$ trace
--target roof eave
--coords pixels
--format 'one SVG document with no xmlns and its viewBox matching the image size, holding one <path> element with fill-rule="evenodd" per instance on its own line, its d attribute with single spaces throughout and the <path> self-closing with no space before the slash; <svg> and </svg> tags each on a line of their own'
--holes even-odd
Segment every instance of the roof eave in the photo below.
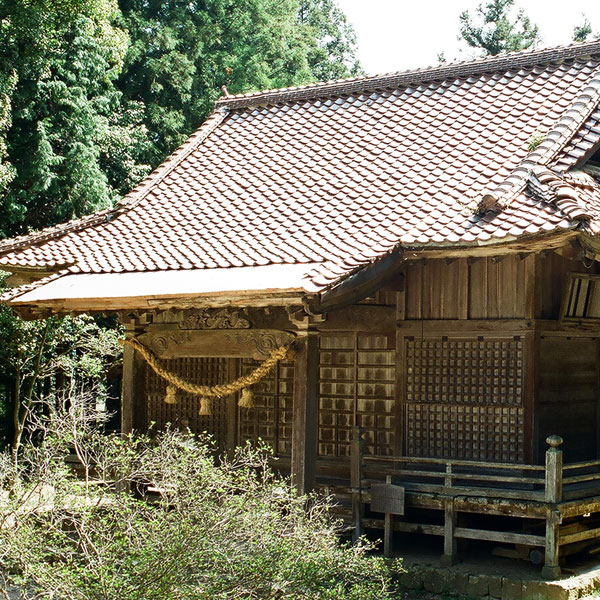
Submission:
<svg viewBox="0 0 600 600">
<path fill-rule="evenodd" d="M 544 250 L 559 249 L 580 236 L 581 232 L 577 230 L 579 223 L 574 221 L 571 228 L 564 230 L 557 230 L 544 234 L 503 238 L 499 241 L 492 240 L 488 243 L 477 242 L 458 244 L 435 243 L 405 246 L 400 245 L 384 255 L 355 269 L 333 282 L 314 299 L 310 306 L 313 312 L 320 313 L 339 308 L 366 298 L 383 285 L 389 284 L 399 274 L 405 262 L 422 259 L 481 257 L 486 257 L 537 252 Z M 600 250 L 600 238 L 596 238 L 596 242 Z"/>
</svg>

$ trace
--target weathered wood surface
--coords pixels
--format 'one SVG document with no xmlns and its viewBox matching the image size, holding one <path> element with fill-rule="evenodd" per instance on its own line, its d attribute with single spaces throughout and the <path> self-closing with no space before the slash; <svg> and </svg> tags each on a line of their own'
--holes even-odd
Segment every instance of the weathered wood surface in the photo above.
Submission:
<svg viewBox="0 0 600 600">
<path fill-rule="evenodd" d="M 258 359 L 266 359 L 271 352 L 279 347 L 291 344 L 295 338 L 295 333 L 276 330 L 242 329 L 212 330 L 185 330 L 166 327 L 139 336 L 138 340 L 161 358 L 226 357 L 252 357 Z"/>
<path fill-rule="evenodd" d="M 294 368 L 293 414 L 291 469 L 292 482 L 300 494 L 311 491 L 314 487 L 316 482 L 316 466 L 318 442 L 318 412 L 319 378 L 318 374 L 319 364 L 319 337 L 316 331 L 308 330 L 296 349 Z"/>
<path fill-rule="evenodd" d="M 123 352 L 123 372 L 121 396 L 121 433 L 126 434 L 131 433 L 134 429 L 138 431 L 146 431 L 146 404 L 144 394 L 144 383 L 145 363 L 142 357 L 130 345 L 125 345 Z M 134 337 L 136 332 L 134 327 L 129 327 L 127 333 L 128 337 Z"/>
<path fill-rule="evenodd" d="M 539 400 L 537 418 L 539 422 L 538 445 L 538 453 L 543 453 L 545 437 L 552 434 L 559 434 L 565 441 L 564 448 L 565 460 L 569 462 L 596 458 L 598 447 L 598 403 L 600 398 L 598 377 L 600 341 L 589 337 L 580 338 L 570 337 L 544 337 L 540 339 L 538 368 L 539 372 L 538 388 Z"/>
<path fill-rule="evenodd" d="M 535 268 L 535 254 L 506 256 L 501 258 L 485 257 L 475 259 L 459 258 L 455 260 L 438 259 L 412 262 L 406 267 L 406 276 L 404 306 L 405 318 L 433 320 L 442 319 L 501 319 L 534 318 L 535 279 L 532 275 Z"/>
</svg>

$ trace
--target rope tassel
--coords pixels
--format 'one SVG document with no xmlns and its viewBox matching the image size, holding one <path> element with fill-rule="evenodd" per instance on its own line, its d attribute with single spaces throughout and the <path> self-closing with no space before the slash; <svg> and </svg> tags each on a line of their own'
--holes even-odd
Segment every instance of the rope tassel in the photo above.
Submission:
<svg viewBox="0 0 600 600">
<path fill-rule="evenodd" d="M 238 403 L 238 407 L 250 409 L 255 407 L 254 399 L 254 393 L 250 388 L 246 388 L 242 390 Z"/>
<path fill-rule="evenodd" d="M 164 398 L 164 402 L 167 404 L 176 404 L 177 402 L 177 389 L 175 386 L 171 385 L 167 385 L 166 392 L 166 394 Z"/>
<path fill-rule="evenodd" d="M 199 416 L 209 416 L 213 414 L 212 409 L 212 403 L 210 398 L 203 396 L 200 399 L 200 407 L 198 413 Z"/>
</svg>

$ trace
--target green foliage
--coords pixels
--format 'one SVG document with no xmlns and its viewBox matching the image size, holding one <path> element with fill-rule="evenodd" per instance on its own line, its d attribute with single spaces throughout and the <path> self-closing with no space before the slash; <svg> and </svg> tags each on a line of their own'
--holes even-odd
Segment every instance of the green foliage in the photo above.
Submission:
<svg viewBox="0 0 600 600">
<path fill-rule="evenodd" d="M 393 597 L 389 565 L 381 558 L 368 556 L 369 545 L 348 546 L 340 543 L 330 519 L 328 501 L 315 497 L 298 497 L 286 481 L 269 470 L 266 454 L 248 447 L 216 462 L 209 441 L 167 430 L 154 438 L 103 436 L 85 418 L 78 399 L 70 398 L 64 409 L 55 412 L 37 426 L 46 432 L 41 446 L 29 448 L 17 472 L 18 486 L 0 504 L 0 518 L 11 527 L 0 527 L 0 567 L 12 582 L 32 592 L 26 598 L 49 594 L 58 600 L 218 599 L 241 598 L 356 600 L 383 600 Z M 80 481 L 64 466 L 64 451 L 74 446 L 88 476 Z M 0 481 L 16 478 L 10 461 L 0 459 Z M 149 486 L 162 491 L 149 502 L 130 492 L 130 486 L 142 493 Z"/>
<path fill-rule="evenodd" d="M 58 393 L 61 387 L 93 387 L 99 396 L 98 401 L 104 400 L 105 393 L 104 384 L 108 369 L 120 359 L 122 352 L 120 344 L 121 330 L 112 319 L 108 320 L 97 317 L 84 316 L 25 321 L 17 316 L 8 308 L 0 305 L 0 327 L 3 343 L 0 347 L 0 388 L 5 398 L 12 397 L 12 406 L 7 402 L 2 403 L 0 427 L 0 447 L 11 442 L 14 448 L 19 447 L 22 430 L 42 390 L 47 394 Z"/>
<path fill-rule="evenodd" d="M 12 121 L 11 96 L 14 90 L 17 78 L 14 71 L 10 72 L 6 71 L 0 75 L 0 196 L 4 193 L 10 183 L 14 178 L 14 168 L 7 159 L 8 151 L 5 137 L 7 132 L 10 128 Z"/>
<path fill-rule="evenodd" d="M 362 74 L 362 70 L 356 56 L 356 35 L 344 14 L 332 0 L 300 0 L 300 5 L 298 11 L 297 24 L 305 30 L 307 49 L 307 60 L 312 77 L 319 81 L 324 81 Z"/>
<path fill-rule="evenodd" d="M 359 68 L 355 55 L 356 46 L 355 37 L 343 14 L 331 0 L 285 0 L 152 0 L 120 0 L 124 28 L 128 29 L 131 40 L 119 86 L 129 100 L 142 102 L 146 108 L 145 124 L 149 132 L 150 146 L 144 160 L 155 166 L 205 119 L 225 84 L 230 94 L 305 83 L 314 80 L 341 77 L 357 73 Z"/>
<path fill-rule="evenodd" d="M 465 10 L 460 16 L 460 38 L 464 39 L 470 47 L 481 49 L 486 55 L 495 55 L 505 52 L 517 51 L 533 47 L 540 41 L 538 26 L 531 23 L 530 19 L 524 14 L 523 10 L 513 11 L 514 0 L 492 0 L 478 6 L 474 16 Z"/>
<path fill-rule="evenodd" d="M 63 0 L 57 3 L 46 0 L 18 1 L 0 0 L 3 19 L 0 29 L 0 69 L 0 81 L 14 78 L 10 99 L 11 123 L 5 130 L 5 147 L 13 176 L 1 197 L 3 217 L 0 234 L 6 236 L 66 220 L 108 206 L 146 171 L 139 163 L 138 155 L 144 148 L 146 132 L 140 120 L 139 110 L 124 103 L 115 81 L 121 70 L 128 42 L 127 34 L 113 24 L 119 12 L 113 0 Z"/>
<path fill-rule="evenodd" d="M 590 38 L 598 37 L 592 31 L 591 23 L 588 18 L 583 13 L 581 24 L 576 26 L 573 31 L 572 39 L 576 42 L 583 42 Z"/>
<path fill-rule="evenodd" d="M 544 132 L 536 131 L 529 140 L 528 145 L 528 151 L 531 152 L 537 148 L 541 143 L 544 139 L 546 135 Z"/>
<path fill-rule="evenodd" d="M 23 233 L 110 206 L 189 135 L 205 119 L 224 84 L 233 92 L 243 92 L 358 74 L 355 35 L 333 0 L 119 0 L 0 0 L 0 207 L 3 217 L 0 227 L 0 237 Z"/>
</svg>

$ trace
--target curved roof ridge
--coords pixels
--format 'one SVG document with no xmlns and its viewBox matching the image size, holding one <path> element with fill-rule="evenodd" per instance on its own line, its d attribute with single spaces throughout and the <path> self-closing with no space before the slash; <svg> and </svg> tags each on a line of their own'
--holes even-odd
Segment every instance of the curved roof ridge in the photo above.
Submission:
<svg viewBox="0 0 600 600">
<path fill-rule="evenodd" d="M 530 152 L 524 158 L 513 170 L 506 179 L 490 192 L 495 202 L 502 208 L 508 206 L 513 198 L 525 189 L 530 175 L 535 167 L 547 167 L 579 130 L 600 104 L 600 67 L 599 67 L 574 101 L 562 114 L 551 130 L 544 137 L 540 144 Z"/>
<path fill-rule="evenodd" d="M 394 88 L 417 83 L 422 83 L 453 78 L 544 64 L 600 54 L 600 38 L 592 41 L 535 50 L 518 51 L 477 59 L 383 74 L 348 78 L 248 93 L 238 94 L 220 98 L 215 104 L 215 108 L 225 107 L 235 109 L 267 104 L 276 104 L 288 102 L 292 100 L 304 100 L 333 95 L 344 95 L 367 92 L 380 89 Z"/>
</svg>

